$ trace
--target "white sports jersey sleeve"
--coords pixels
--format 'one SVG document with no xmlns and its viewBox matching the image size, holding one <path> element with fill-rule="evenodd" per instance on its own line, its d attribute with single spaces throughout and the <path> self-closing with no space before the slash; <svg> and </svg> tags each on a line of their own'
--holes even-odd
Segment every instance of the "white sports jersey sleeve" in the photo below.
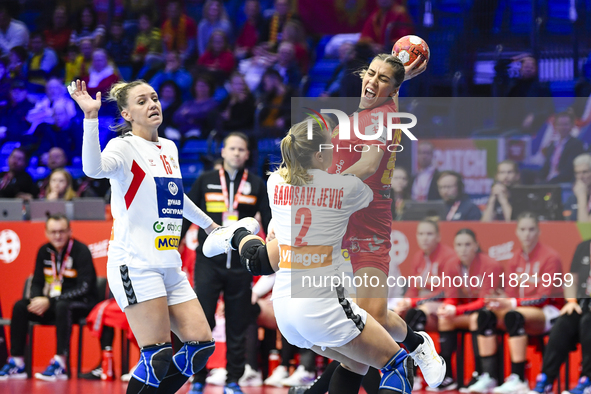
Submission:
<svg viewBox="0 0 591 394">
<path fill-rule="evenodd" d="M 102 153 L 100 147 L 99 136 L 98 119 L 84 119 L 83 125 L 84 129 L 82 151 L 82 160 L 83 170 L 86 175 L 93 178 L 120 178 L 124 176 L 123 171 L 124 168 L 130 168 L 130 166 L 125 167 L 128 162 L 129 155 L 126 149 L 128 145 L 115 138 L 110 141 Z"/>
<path fill-rule="evenodd" d="M 287 185 L 278 173 L 272 174 L 268 181 L 268 191 L 275 227 L 275 233 L 279 243 L 280 253 L 280 262 L 273 294 L 273 298 L 292 297 L 299 295 L 323 297 L 327 295 L 327 288 L 303 288 L 298 282 L 304 275 L 311 275 L 315 277 L 329 277 L 340 272 L 339 268 L 344 262 L 341 252 L 342 239 L 345 234 L 349 218 L 354 212 L 368 206 L 373 198 L 373 191 L 357 177 L 332 174 L 319 170 L 308 170 L 313 177 L 311 182 L 303 186 Z"/>
</svg>

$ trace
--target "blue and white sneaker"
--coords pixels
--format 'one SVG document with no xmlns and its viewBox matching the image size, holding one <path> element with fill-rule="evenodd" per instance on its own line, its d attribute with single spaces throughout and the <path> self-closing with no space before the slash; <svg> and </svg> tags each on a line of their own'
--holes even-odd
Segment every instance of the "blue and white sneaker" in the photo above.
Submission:
<svg viewBox="0 0 591 394">
<path fill-rule="evenodd" d="M 18 367 L 15 362 L 14 358 L 10 357 L 8 361 L 0 371 L 0 380 L 5 380 L 9 378 L 12 379 L 27 379 L 27 373 L 26 375 L 24 364 L 22 367 Z"/>
<path fill-rule="evenodd" d="M 542 373 L 537 376 L 536 381 L 536 386 L 528 392 L 530 393 L 528 394 L 551 394 L 553 391 L 553 384 L 548 382 L 548 380 L 546 374 Z"/>
<path fill-rule="evenodd" d="M 232 382 L 225 385 L 223 393 L 226 394 L 244 394 L 241 388 L 237 383 L 233 382 Z"/>
<path fill-rule="evenodd" d="M 233 249 L 231 246 L 231 241 L 235 231 L 240 228 L 244 227 L 253 234 L 257 234 L 260 230 L 260 226 L 257 220 L 251 217 L 246 217 L 227 226 L 221 226 L 213 230 L 204 241 L 202 251 L 205 256 L 209 258 L 221 254 L 226 254 Z"/>
<path fill-rule="evenodd" d="M 201 383 L 197 382 L 193 382 L 189 391 L 188 394 L 203 394 L 204 389 L 204 385 Z"/>
<path fill-rule="evenodd" d="M 562 394 L 591 394 L 591 381 L 588 377 L 584 376 L 579 379 L 577 386 L 567 391 L 563 391 Z"/>
<path fill-rule="evenodd" d="M 46 381 L 68 380 L 68 377 L 65 368 L 62 367 L 58 361 L 54 358 L 44 372 L 35 374 L 35 378 Z"/>
<path fill-rule="evenodd" d="M 380 393 L 383 391 L 390 391 L 402 394 L 411 393 L 412 391 L 414 380 L 413 370 L 414 362 L 405 350 L 400 349 L 385 366 L 381 369 L 382 377 L 379 388 Z"/>
</svg>

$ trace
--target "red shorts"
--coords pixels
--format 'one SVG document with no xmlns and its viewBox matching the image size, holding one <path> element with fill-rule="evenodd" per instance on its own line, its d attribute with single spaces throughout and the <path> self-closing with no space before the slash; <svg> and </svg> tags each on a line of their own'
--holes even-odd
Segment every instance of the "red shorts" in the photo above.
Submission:
<svg viewBox="0 0 591 394">
<path fill-rule="evenodd" d="M 391 236 L 392 215 L 391 210 L 391 200 L 378 197 L 373 197 L 378 199 L 371 202 L 368 207 L 354 213 L 350 218 L 346 234 L 343 243 L 343 248 L 348 249 L 350 255 L 353 271 L 356 272 L 361 268 L 370 267 L 376 268 L 388 275 L 390 262 Z"/>
</svg>

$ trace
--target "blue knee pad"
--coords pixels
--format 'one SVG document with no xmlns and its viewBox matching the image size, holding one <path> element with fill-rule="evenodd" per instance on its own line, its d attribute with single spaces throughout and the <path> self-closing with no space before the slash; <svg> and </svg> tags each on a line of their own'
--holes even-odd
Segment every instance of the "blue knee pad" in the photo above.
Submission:
<svg viewBox="0 0 591 394">
<path fill-rule="evenodd" d="M 166 343 L 162 344 L 148 346 L 141 348 L 140 359 L 133 374 L 133 377 L 147 385 L 151 386 L 158 387 L 161 381 L 165 376 L 168 371 L 169 365 L 172 358 L 172 350 L 171 343 Z"/>
<path fill-rule="evenodd" d="M 400 349 L 381 370 L 382 376 L 379 388 L 379 394 L 384 394 L 392 392 L 396 392 L 402 394 L 411 393 L 414 382 L 413 365 L 414 363 L 412 359 L 404 349 Z"/>
<path fill-rule="evenodd" d="M 172 361 L 181 373 L 185 376 L 189 377 L 198 372 L 205 367 L 207 361 L 214 351 L 215 347 L 215 340 L 205 342 L 198 342 L 194 341 L 186 342 L 178 352 L 173 356 Z"/>
</svg>

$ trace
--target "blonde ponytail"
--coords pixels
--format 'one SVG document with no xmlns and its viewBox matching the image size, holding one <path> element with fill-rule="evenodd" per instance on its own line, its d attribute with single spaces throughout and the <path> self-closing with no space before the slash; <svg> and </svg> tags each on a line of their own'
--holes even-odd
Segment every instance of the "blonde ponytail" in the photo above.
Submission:
<svg viewBox="0 0 591 394">
<path fill-rule="evenodd" d="M 308 139 L 307 133 L 308 129 L 309 118 L 293 126 L 288 133 L 282 140 L 280 146 L 282 154 L 282 163 L 277 171 L 284 181 L 290 185 L 299 186 L 305 185 L 311 181 L 311 177 L 308 173 L 308 169 L 312 168 L 312 158 L 314 154 L 320 150 L 320 146 L 328 141 L 326 131 L 319 126 L 317 122 L 311 122 L 312 132 L 312 138 Z"/>
</svg>

